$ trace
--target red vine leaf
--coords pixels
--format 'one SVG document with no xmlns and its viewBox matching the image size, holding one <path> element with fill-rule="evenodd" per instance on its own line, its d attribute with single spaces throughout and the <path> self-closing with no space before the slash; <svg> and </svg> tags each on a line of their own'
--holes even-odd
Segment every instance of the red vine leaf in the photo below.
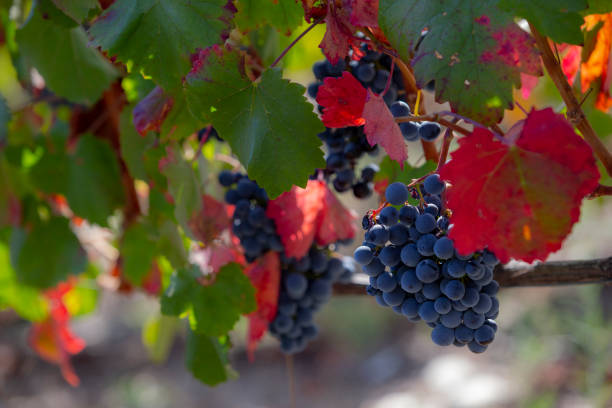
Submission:
<svg viewBox="0 0 612 408">
<path fill-rule="evenodd" d="M 224 230 L 231 226 L 231 211 L 229 206 L 208 195 L 202 195 L 202 205 L 199 211 L 195 213 L 189 220 L 188 225 L 194 236 L 194 237 L 205 244 L 212 242 Z"/>
<path fill-rule="evenodd" d="M 277 252 L 269 251 L 264 256 L 257 259 L 256 262 L 249 264 L 245 272 L 251 281 L 256 290 L 256 294 L 257 310 L 248 315 L 249 323 L 247 338 L 247 348 L 250 361 L 254 360 L 254 352 L 258 343 L 266 332 L 269 324 L 275 317 L 277 310 L 278 298 L 281 272 L 279 256 Z"/>
<path fill-rule="evenodd" d="M 295 186 L 289 191 L 282 194 L 277 198 L 269 202 L 266 212 L 267 216 L 275 220 L 277 231 L 285 248 L 286 255 L 290 257 L 301 258 L 307 253 L 316 235 L 317 221 L 324 204 L 325 191 L 326 187 L 324 183 L 309 179 L 306 189 Z"/>
<path fill-rule="evenodd" d="M 316 99 L 318 104 L 324 107 L 322 119 L 325 126 L 333 128 L 338 128 L 352 126 L 360 126 L 364 124 L 365 120 L 362 116 L 367 94 L 366 90 L 352 74 L 348 72 L 344 72 L 341 78 L 327 77 L 319 88 Z"/>
<path fill-rule="evenodd" d="M 80 382 L 70 362 L 70 355 L 77 354 L 83 350 L 85 346 L 84 340 L 75 335 L 71 330 L 69 326 L 70 315 L 63 300 L 63 296 L 73 289 L 73 284 L 69 282 L 63 282 L 45 293 L 49 303 L 50 309 L 49 316 L 43 321 L 32 325 L 28 339 L 29 343 L 39 356 L 48 361 L 59 365 L 64 378 L 71 386 L 77 386 Z"/>
<path fill-rule="evenodd" d="M 363 109 L 363 115 L 365 122 L 364 132 L 370 145 L 380 144 L 385 150 L 390 158 L 398 162 L 403 168 L 403 164 L 407 157 L 407 149 L 402 135 L 398 125 L 396 124 L 392 114 L 381 96 L 375 94 L 368 89 L 367 100 Z"/>
<path fill-rule="evenodd" d="M 133 123 L 136 129 L 141 136 L 145 136 L 148 131 L 155 131 L 159 132 L 162 124 L 170 111 L 174 103 L 173 99 L 168 95 L 164 91 L 161 87 L 157 86 L 133 108 Z"/>
<path fill-rule="evenodd" d="M 352 0 L 352 11 L 350 17 L 350 23 L 356 26 L 378 27 L 378 10 L 379 0 Z"/>
<path fill-rule="evenodd" d="M 318 245 L 324 246 L 341 240 L 354 238 L 355 232 L 355 224 L 356 214 L 352 211 L 345 208 L 330 189 L 326 187 L 324 198 L 324 205 L 319 218 L 319 224 L 315 238 Z"/>
<path fill-rule="evenodd" d="M 447 193 L 448 206 L 452 211 L 451 221 L 454 225 L 449 234 L 460 253 L 468 253 L 487 247 L 495 253 L 503 263 L 513 258 L 531 262 L 537 259 L 545 259 L 550 253 L 559 249 L 563 241 L 579 218 L 581 201 L 598 185 L 599 174 L 591 148 L 575 133 L 572 126 L 560 115 L 549 108 L 540 111 L 532 110 L 525 121 L 521 122 L 514 129 L 515 138 L 506 144 L 495 139 L 490 131 L 477 127 L 471 136 L 460 139 L 458 149 L 452 153 L 452 159 L 440 171 L 441 177 L 452 184 Z"/>
<path fill-rule="evenodd" d="M 302 258 L 308 251 L 315 240 L 320 245 L 325 245 L 340 240 L 352 238 L 355 233 L 352 224 L 353 215 L 338 201 L 323 181 L 310 180 L 305 189 L 295 186 L 288 192 L 284 193 L 274 200 L 270 201 L 267 210 L 268 217 L 274 219 L 277 227 L 277 231 L 285 248 L 285 252 L 288 257 Z"/>
</svg>

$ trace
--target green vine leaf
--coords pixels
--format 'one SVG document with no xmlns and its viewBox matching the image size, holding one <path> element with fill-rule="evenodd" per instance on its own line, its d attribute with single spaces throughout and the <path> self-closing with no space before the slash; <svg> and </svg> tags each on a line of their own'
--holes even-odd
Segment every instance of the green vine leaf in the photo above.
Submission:
<svg viewBox="0 0 612 408">
<path fill-rule="evenodd" d="M 246 31 L 252 30 L 264 25 L 269 25 L 286 35 L 290 35 L 293 30 L 298 27 L 304 22 L 304 10 L 301 4 L 296 1 L 287 0 L 283 1 L 257 0 L 240 0 L 237 4 L 238 11 L 235 17 L 236 24 L 241 30 Z"/>
<path fill-rule="evenodd" d="M 155 231 L 145 222 L 141 221 L 133 224 L 125 230 L 120 247 L 120 252 L 123 260 L 122 271 L 125 277 L 133 284 L 140 286 L 143 280 L 151 270 L 157 251 L 157 243 Z"/>
<path fill-rule="evenodd" d="M 47 193 L 57 193 L 65 195 L 74 214 L 86 219 L 91 222 L 104 226 L 108 225 L 108 218 L 116 209 L 121 207 L 125 200 L 119 165 L 110 145 L 105 141 L 98 139 L 91 135 L 85 135 L 80 137 L 74 154 L 54 153 L 47 152 L 31 170 L 30 175 L 34 184 L 43 191 Z"/>
<path fill-rule="evenodd" d="M 117 71 L 98 51 L 88 46 L 88 38 L 82 27 L 78 26 L 71 28 L 61 24 L 56 24 L 51 18 L 47 19 L 42 17 L 40 7 L 37 7 L 25 25 L 16 32 L 16 39 L 20 53 L 27 63 L 35 67 L 45 80 L 46 84 L 51 91 L 74 102 L 90 104 L 96 101 L 117 76 Z M 54 7 L 49 2 L 48 7 Z"/>
<path fill-rule="evenodd" d="M 52 0 L 55 5 L 67 15 L 69 16 L 77 22 L 80 23 L 87 18 L 91 9 L 99 9 L 99 4 L 97 0 Z"/>
<path fill-rule="evenodd" d="M 227 22 L 231 12 L 224 8 L 228 0 L 117 0 L 102 15 L 89 30 L 95 44 L 126 63 L 132 62 L 137 69 L 141 69 L 166 90 L 176 89 L 180 87 L 182 77 L 190 70 L 190 55 L 199 47 L 204 48 L 221 42 L 223 33 L 228 27 Z"/>
<path fill-rule="evenodd" d="M 584 21 L 579 12 L 587 8 L 588 5 L 586 0 L 557 0 L 553 2 L 546 0 L 500 0 L 499 7 L 504 10 L 526 19 L 534 25 L 543 34 L 549 37 L 558 43 L 583 44 L 584 38 L 581 28 Z"/>
<path fill-rule="evenodd" d="M 222 336 L 232 329 L 240 316 L 254 311 L 256 307 L 255 298 L 255 291 L 249 279 L 242 271 L 239 265 L 235 263 L 231 263 L 221 268 L 210 283 L 205 286 L 200 283 L 200 279 L 204 278 L 198 266 L 178 270 L 172 277 L 170 284 L 162 297 L 161 306 L 162 313 L 172 315 L 179 315 L 186 311 L 192 311 L 192 328 L 198 332 L 213 336 Z"/>
<path fill-rule="evenodd" d="M 227 353 L 230 345 L 227 336 L 220 339 L 201 334 L 194 331 L 190 330 L 187 339 L 187 345 L 185 358 L 187 367 L 197 379 L 208 385 L 215 385 L 237 376 L 230 366 L 227 357 Z"/>
<path fill-rule="evenodd" d="M 44 319 L 47 315 L 47 303 L 41 292 L 34 288 L 19 283 L 14 270 L 10 263 L 9 248 L 4 243 L 0 243 L 0 308 L 9 307 L 13 308 L 21 317 L 31 321 L 39 321 Z"/>
<path fill-rule="evenodd" d="M 81 273 L 85 270 L 87 263 L 87 255 L 69 226 L 69 222 L 66 218 L 52 217 L 49 221 L 35 224 L 30 231 L 15 228 L 11 236 L 11 262 L 20 283 L 40 288 L 48 288 L 66 279 L 69 275 Z"/>
<path fill-rule="evenodd" d="M 240 72 L 238 55 L 207 50 L 195 64 L 196 68 L 186 78 L 185 89 L 188 105 L 192 113 L 206 122 L 212 122 L 221 137 L 228 142 L 251 178 L 255 180 L 274 198 L 296 185 L 304 187 L 315 168 L 323 168 L 325 163 L 317 134 L 324 130 L 320 121 L 314 113 L 312 105 L 305 100 L 303 87 L 282 78 L 280 70 L 274 69 L 264 71 L 259 80 L 253 83 Z"/>
<path fill-rule="evenodd" d="M 498 6 L 498 0 L 455 0 L 451 1 L 435 0 L 380 0 L 379 11 L 379 24 L 387 38 L 403 60 L 412 62 L 418 87 L 422 88 L 431 81 L 435 79 L 435 97 L 438 102 L 449 101 L 454 111 L 486 124 L 498 123 L 503 117 L 504 109 L 510 109 L 513 105 L 512 86 L 521 87 L 520 74 L 542 75 L 541 63 L 533 39 L 516 25 L 511 14 L 501 11 Z M 426 28 L 428 33 L 421 39 L 422 33 Z"/>
</svg>

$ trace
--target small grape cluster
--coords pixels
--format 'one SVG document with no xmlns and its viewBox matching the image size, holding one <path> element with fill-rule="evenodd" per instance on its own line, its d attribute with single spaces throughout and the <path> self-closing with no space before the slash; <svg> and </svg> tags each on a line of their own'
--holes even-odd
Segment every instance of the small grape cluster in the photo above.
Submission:
<svg viewBox="0 0 612 408">
<path fill-rule="evenodd" d="M 400 129 L 403 136 L 406 141 L 416 141 L 420 138 L 425 141 L 433 141 L 441 134 L 441 128 L 438 123 L 426 121 L 418 122 L 412 121 L 414 122 L 403 122 L 399 124 Z M 397 101 L 390 106 L 390 110 L 393 116 L 396 117 L 410 116 L 412 114 L 409 105 L 402 101 Z"/>
<path fill-rule="evenodd" d="M 318 335 L 318 328 L 313 321 L 314 313 L 329 300 L 332 294 L 332 287 L 335 282 L 348 282 L 354 272 L 355 266 L 353 260 L 349 257 L 340 258 L 332 257 L 327 249 L 323 249 L 313 246 L 305 257 L 298 259 L 282 257 L 282 278 L 277 313 L 269 328 L 269 332 L 280 341 L 281 349 L 284 353 L 291 354 L 303 351 L 308 343 Z"/>
<path fill-rule="evenodd" d="M 239 239 L 244 250 L 246 261 L 251 262 L 269 250 L 280 252 L 285 250 L 276 231 L 275 221 L 265 214 L 269 199 L 266 191 L 245 175 L 223 169 L 219 174 L 218 179 L 220 184 L 225 187 L 236 187 L 228 189 L 225 195 L 225 201 L 235 207 L 232 217 L 232 231 Z"/>
<path fill-rule="evenodd" d="M 332 129 L 328 128 L 317 136 L 325 143 L 327 148 L 326 165 L 326 169 L 322 171 L 326 179 L 330 180 L 336 191 L 343 192 L 352 189 L 354 196 L 361 199 L 368 197 L 373 192 L 372 182 L 376 173 L 378 170 L 378 166 L 372 164 L 362 169 L 360 177 L 356 177 L 355 170 L 357 162 L 365 153 L 375 154 L 377 151 L 377 146 L 370 146 L 363 132 L 363 127 L 348 127 L 346 128 Z"/>
<path fill-rule="evenodd" d="M 240 173 L 224 170 L 219 173 L 218 180 L 222 186 L 229 187 L 225 195 L 225 201 L 235 207 L 232 217 L 232 232 L 239 238 L 244 251 L 246 260 L 250 263 L 271 250 L 280 253 L 282 272 L 277 313 L 269 328 L 270 333 L 281 341 L 281 350 L 289 354 L 303 351 L 309 341 L 317 336 L 318 330 L 313 321 L 314 312 L 331 298 L 333 284 L 337 282 L 349 282 L 356 268 L 352 257 L 337 258 L 332 256 L 329 247 L 321 248 L 313 245 L 305 256 L 299 259 L 289 258 L 285 255 L 285 249 L 276 231 L 275 221 L 265 215 L 269 199 L 265 190 L 245 175 Z"/>
<path fill-rule="evenodd" d="M 370 146 L 364 133 L 362 126 L 336 129 L 327 129 L 318 135 L 325 145 L 327 150 L 326 167 L 323 171 L 325 178 L 331 182 L 337 192 L 343 192 L 352 190 L 355 197 L 361 199 L 366 198 L 371 195 L 373 190 L 372 183 L 375 174 L 378 170 L 377 166 L 372 165 L 363 169 L 359 178 L 355 170 L 359 159 L 366 153 L 373 155 L 377 153 L 377 146 Z M 308 93 L 312 98 L 316 98 L 320 86 L 325 77 L 339 77 L 345 69 L 352 72 L 364 87 L 372 89 L 375 93 L 380 93 L 384 90 L 390 75 L 391 59 L 387 56 L 369 49 L 365 43 L 362 47 L 364 55 L 358 60 L 351 60 L 348 65 L 341 59 L 335 66 L 326 60 L 315 63 L 313 69 L 316 81 L 308 86 Z M 391 79 L 389 88 L 383 97 L 387 104 L 391 105 L 400 98 L 404 90 L 402 78 L 400 72 L 396 69 Z"/>
<path fill-rule="evenodd" d="M 452 240 L 446 235 L 452 227 L 449 223 L 448 212 L 443 209 L 441 195 L 445 189 L 445 184 L 437 174 L 432 174 L 411 191 L 403 183 L 393 183 L 386 189 L 385 196 L 390 206 L 383 207 L 374 221 L 368 216 L 364 217 L 365 241 L 354 251 L 354 260 L 363 266 L 363 270 L 371 279 L 366 293 L 375 297 L 380 305 L 390 307 L 414 322 L 423 320 L 432 328 L 431 337 L 434 343 L 443 346 L 451 345 L 466 346 L 474 353 L 483 353 L 494 339 L 497 328 L 495 321 L 499 311 L 499 303 L 496 295 L 500 286 L 493 278 L 493 270 L 498 261 L 494 254 L 486 250 L 467 255 L 457 253 Z M 418 207 L 406 204 L 411 192 L 420 199 Z M 398 212 L 395 206 L 401 206 Z"/>
</svg>

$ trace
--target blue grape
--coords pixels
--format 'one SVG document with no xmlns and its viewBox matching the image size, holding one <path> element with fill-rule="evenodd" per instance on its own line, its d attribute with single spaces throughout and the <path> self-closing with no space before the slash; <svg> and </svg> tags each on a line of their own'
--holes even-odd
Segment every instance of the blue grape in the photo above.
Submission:
<svg viewBox="0 0 612 408">
<path fill-rule="evenodd" d="M 433 251 L 436 256 L 441 259 L 449 259 L 453 257 L 454 253 L 454 248 L 452 240 L 447 237 L 442 237 L 437 240 L 433 248 Z"/>
<path fill-rule="evenodd" d="M 400 223 L 394 225 L 389 228 L 389 241 L 394 245 L 401 246 L 407 243 L 410 237 L 409 234 L 409 229 L 404 225 Z"/>
<path fill-rule="evenodd" d="M 412 297 L 406 297 L 401 306 L 401 310 L 404 315 L 409 318 L 413 318 L 418 317 L 418 315 L 419 303 Z"/>
<path fill-rule="evenodd" d="M 363 83 L 368 83 L 375 79 L 376 74 L 376 70 L 374 64 L 360 64 L 355 71 L 355 76 L 359 81 Z"/>
<path fill-rule="evenodd" d="M 439 230 L 444 231 L 448 230 L 450 222 L 448 218 L 446 216 L 442 216 L 438 218 L 436 223 Z"/>
<path fill-rule="evenodd" d="M 389 107 L 390 111 L 394 117 L 398 117 L 407 116 L 411 114 L 411 112 L 410 108 L 408 104 L 402 101 L 396 101 Z"/>
<path fill-rule="evenodd" d="M 439 314 L 435 310 L 434 306 L 434 302 L 430 301 L 427 301 L 422 303 L 419 307 L 418 312 L 419 317 L 426 322 L 430 323 L 435 322 L 439 318 Z"/>
<path fill-rule="evenodd" d="M 402 205 L 408 199 L 409 193 L 407 188 L 405 184 L 398 182 L 394 182 L 388 186 L 385 192 L 385 197 L 388 202 L 393 205 Z M 387 208 L 393 208 L 391 207 L 384 207 Z"/>
<path fill-rule="evenodd" d="M 454 328 L 458 327 L 461 323 L 462 317 L 462 313 L 454 310 L 452 310 L 446 314 L 440 316 L 440 322 L 446 327 L 450 328 Z"/>
<path fill-rule="evenodd" d="M 414 122 L 403 122 L 398 125 L 403 136 L 406 141 L 414 141 L 418 140 L 419 136 L 419 125 Z"/>
<path fill-rule="evenodd" d="M 431 338 L 434 343 L 440 346 L 448 346 L 452 344 L 455 338 L 453 329 L 445 327 L 444 325 L 439 324 L 432 330 L 431 334 Z"/>
<path fill-rule="evenodd" d="M 432 234 L 423 234 L 417 241 L 417 249 L 420 254 L 424 256 L 430 256 L 434 254 L 434 247 L 437 241 L 436 237 Z"/>
<path fill-rule="evenodd" d="M 400 256 L 402 263 L 408 266 L 412 267 L 416 267 L 419 262 L 421 258 L 421 255 L 417 249 L 415 244 L 410 243 L 404 246 L 401 251 Z"/>
<path fill-rule="evenodd" d="M 417 217 L 415 222 L 415 226 L 419 233 L 424 234 L 428 233 L 432 231 L 436 228 L 436 220 L 434 216 L 430 214 L 426 213 L 425 214 L 421 214 Z"/>
<path fill-rule="evenodd" d="M 452 310 L 452 306 L 451 302 L 448 298 L 444 297 L 438 297 L 434 302 L 434 307 L 436 311 L 437 312 L 441 315 L 447 314 L 448 313 Z"/>
<path fill-rule="evenodd" d="M 434 141 L 439 135 L 441 131 L 440 125 L 434 122 L 422 122 L 419 128 L 419 135 L 423 140 L 428 141 Z"/>
<path fill-rule="evenodd" d="M 366 265 L 362 268 L 364 272 L 365 273 L 369 276 L 377 276 L 384 271 L 385 267 L 382 263 L 378 258 L 374 258 L 370 263 Z"/>
<path fill-rule="evenodd" d="M 356 262 L 360 264 L 361 265 L 366 265 L 370 263 L 374 258 L 374 254 L 372 251 L 372 249 L 366 246 L 361 246 L 357 248 L 356 248 L 353 255 Z"/>
<path fill-rule="evenodd" d="M 235 183 L 236 181 L 235 174 L 232 172 L 228 170 L 224 170 L 219 173 L 218 178 L 220 184 L 225 187 L 229 187 Z"/>
<path fill-rule="evenodd" d="M 471 341 L 473 342 L 468 343 L 468 349 L 474 353 L 482 353 L 487 350 L 487 346 L 484 346 L 477 343 L 476 341 Z"/>
<path fill-rule="evenodd" d="M 290 316 L 280 314 L 276 317 L 272 323 L 273 326 L 276 332 L 281 334 L 284 333 L 288 333 L 293 327 L 293 320 Z"/>
<path fill-rule="evenodd" d="M 463 313 L 463 321 L 465 325 L 469 328 L 473 329 L 477 329 L 484 324 L 485 318 L 484 314 L 477 313 L 471 310 L 468 310 Z"/>
<path fill-rule="evenodd" d="M 428 204 L 427 204 L 424 209 L 424 213 L 426 213 L 431 214 L 435 219 L 438 215 L 439 211 L 439 207 L 436 205 L 432 203 Z M 437 220 L 436 222 L 436 227 L 437 225 Z"/>
<path fill-rule="evenodd" d="M 387 307 L 389 306 L 384 299 L 383 294 L 381 291 L 380 293 L 376 294 L 375 297 L 376 300 L 379 305 L 383 307 Z"/>
<path fill-rule="evenodd" d="M 425 178 L 423 185 L 426 193 L 434 195 L 439 195 L 445 190 L 445 185 L 438 174 L 434 173 Z"/>
<path fill-rule="evenodd" d="M 389 206 L 382 209 L 379 214 L 379 222 L 386 226 L 391 226 L 397 223 L 399 218 L 398 210 L 393 207 Z"/>
<path fill-rule="evenodd" d="M 430 259 L 425 259 L 420 261 L 416 268 L 416 275 L 421 282 L 425 283 L 429 283 L 433 282 L 438 279 L 439 275 L 439 267 L 435 262 Z"/>
<path fill-rule="evenodd" d="M 490 309 L 486 314 L 487 319 L 495 319 L 497 316 L 499 312 L 499 302 L 497 298 L 495 297 L 491 297 L 492 305 Z"/>
<path fill-rule="evenodd" d="M 469 328 L 462 324 L 455 328 L 455 339 L 461 343 L 466 344 L 471 342 L 474 338 L 474 330 Z"/>
<path fill-rule="evenodd" d="M 389 229 L 382 225 L 374 225 L 369 231 L 369 235 L 371 242 L 377 245 L 377 246 L 381 246 L 385 244 L 389 239 Z"/>
<path fill-rule="evenodd" d="M 413 225 L 417 218 L 419 214 L 419 212 L 417 208 L 411 205 L 407 205 L 402 207 L 399 212 L 399 218 L 400 222 L 408 226 Z"/>
<path fill-rule="evenodd" d="M 494 296 L 498 293 L 499 287 L 499 283 L 498 285 L 497 281 L 493 281 L 488 284 L 482 288 L 482 292 L 487 294 L 490 296 Z"/>
<path fill-rule="evenodd" d="M 491 298 L 488 294 L 482 293 L 479 297 L 478 303 L 476 305 L 472 306 L 472 309 L 477 313 L 485 314 L 488 313 L 491 308 L 493 303 Z"/>
<path fill-rule="evenodd" d="M 393 275 L 387 272 L 381 274 L 377 277 L 376 286 L 377 288 L 384 292 L 389 292 L 393 291 L 396 287 L 397 283 Z"/>
<path fill-rule="evenodd" d="M 396 289 L 390 292 L 383 292 L 383 298 L 387 304 L 393 307 L 393 306 L 397 306 L 401 305 L 405 298 L 406 293 L 400 288 L 396 288 Z"/>
<path fill-rule="evenodd" d="M 445 264 L 448 265 L 448 273 L 451 277 L 456 278 L 460 278 L 464 276 L 465 274 L 465 262 L 458 259 L 454 258 Z"/>
<path fill-rule="evenodd" d="M 403 275 L 400 283 L 403 290 L 409 293 L 415 293 L 419 292 L 422 288 L 423 284 L 418 278 L 414 269 L 408 269 Z"/>
<path fill-rule="evenodd" d="M 431 282 L 433 283 L 428 283 L 423 285 L 423 287 L 422 292 L 425 297 L 430 300 L 434 300 L 438 298 L 441 294 L 440 288 L 438 283 L 436 282 Z"/>
<path fill-rule="evenodd" d="M 474 335 L 474 340 L 479 344 L 484 346 L 490 344 L 494 340 L 495 336 L 495 331 L 490 325 L 484 325 L 475 330 Z"/>
<path fill-rule="evenodd" d="M 466 307 L 467 308 L 473 307 L 479 303 L 480 295 L 478 291 L 474 288 L 467 288 L 463 297 L 460 301 L 462 305 Z"/>
<path fill-rule="evenodd" d="M 443 288 L 441 288 L 442 292 L 451 300 L 459 300 L 464 297 L 465 291 L 465 287 L 463 283 L 457 280 L 452 280 Z"/>
<path fill-rule="evenodd" d="M 400 257 L 401 251 L 400 247 L 392 246 L 386 246 L 380 251 L 379 258 L 382 263 L 387 266 L 392 267 L 399 264 L 401 261 Z"/>
<path fill-rule="evenodd" d="M 302 297 L 306 291 L 308 284 L 308 282 L 304 275 L 296 273 L 292 273 L 286 276 L 285 283 L 285 287 L 290 298 L 294 299 L 298 299 Z"/>
</svg>

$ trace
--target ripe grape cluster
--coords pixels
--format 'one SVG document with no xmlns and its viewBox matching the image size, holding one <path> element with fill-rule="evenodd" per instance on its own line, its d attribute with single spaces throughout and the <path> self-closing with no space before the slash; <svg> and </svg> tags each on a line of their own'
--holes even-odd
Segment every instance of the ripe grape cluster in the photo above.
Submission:
<svg viewBox="0 0 612 408">
<path fill-rule="evenodd" d="M 359 176 L 356 172 L 357 161 L 365 154 L 377 154 L 377 146 L 369 146 L 362 126 L 336 129 L 327 129 L 318 135 L 325 145 L 327 150 L 326 163 L 326 169 L 322 171 L 325 178 L 331 182 L 337 192 L 345 192 L 352 189 L 354 196 L 361 199 L 370 196 L 373 190 L 372 181 L 377 170 L 377 166 L 371 166 L 364 168 Z M 364 54 L 359 60 L 352 60 L 347 64 L 341 59 L 335 66 L 326 60 L 315 63 L 313 69 L 316 81 L 308 86 L 308 93 L 314 100 L 325 77 L 340 77 L 345 70 L 350 71 L 361 83 L 365 87 L 379 94 L 384 90 L 390 75 L 391 57 L 371 50 L 365 44 L 361 47 Z M 405 93 L 402 78 L 399 70 L 394 70 L 389 87 L 383 98 L 387 104 L 391 105 L 399 99 L 403 99 Z"/>
<path fill-rule="evenodd" d="M 280 341 L 282 351 L 290 355 L 304 350 L 308 342 L 317 337 L 318 329 L 313 320 L 315 312 L 330 299 L 332 292 L 332 287 L 335 282 L 348 282 L 354 270 L 354 261 L 349 257 L 339 258 L 331 256 L 328 250 L 313 246 L 307 255 L 298 260 L 291 258 L 282 258 L 282 276 L 277 313 L 276 317 L 269 326 L 269 332 Z"/>
<path fill-rule="evenodd" d="M 232 217 L 232 232 L 239 238 L 248 262 L 253 261 L 270 250 L 281 252 L 285 249 L 276 231 L 275 221 L 265 215 L 269 199 L 266 191 L 245 175 L 225 170 L 220 172 L 218 178 L 221 185 L 225 187 L 234 187 L 227 190 L 225 196 L 225 201 L 235 207 Z"/>
<path fill-rule="evenodd" d="M 277 233 L 274 220 L 265 215 L 269 199 L 265 190 L 243 174 L 225 170 L 219 173 L 218 180 L 221 185 L 229 188 L 224 197 L 227 203 L 235 206 L 232 218 L 232 232 L 239 238 L 247 261 L 252 262 L 270 250 L 279 252 L 282 266 L 277 314 L 269 327 L 269 332 L 281 342 L 281 350 L 288 354 L 303 351 L 309 341 L 317 336 L 318 330 L 313 321 L 314 313 L 331 298 L 333 284 L 337 282 L 349 282 L 356 266 L 351 257 L 336 258 L 328 247 L 322 248 L 313 245 L 305 256 L 300 259 L 288 258 L 285 254 L 285 249 Z"/>
<path fill-rule="evenodd" d="M 363 244 L 355 250 L 354 257 L 371 280 L 366 292 L 375 298 L 380 305 L 389 307 L 414 322 L 423 320 L 432 328 L 431 337 L 434 343 L 443 346 L 467 346 L 474 353 L 483 353 L 494 339 L 497 328 L 495 321 L 499 311 L 499 303 L 496 295 L 500 286 L 493 278 L 493 270 L 498 261 L 494 254 L 486 250 L 467 255 L 463 255 L 457 252 L 452 241 L 447 235 L 450 228 L 448 214 L 442 206 L 441 196 L 446 186 L 437 174 L 432 174 L 411 191 L 402 183 L 392 183 L 385 192 L 386 201 L 391 205 L 383 207 L 374 219 L 364 218 L 364 226 L 367 230 Z M 421 200 L 417 207 L 406 203 L 411 193 Z"/>
</svg>

